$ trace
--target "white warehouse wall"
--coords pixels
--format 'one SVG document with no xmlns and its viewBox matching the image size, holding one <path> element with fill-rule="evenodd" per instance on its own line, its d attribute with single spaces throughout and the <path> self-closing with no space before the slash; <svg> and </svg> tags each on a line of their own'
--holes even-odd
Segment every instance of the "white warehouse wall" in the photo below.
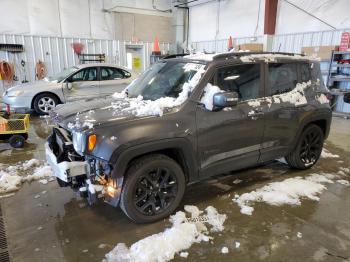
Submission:
<svg viewBox="0 0 350 262">
<path fill-rule="evenodd" d="M 259 10 L 259 0 L 221 0 L 220 3 L 217 1 L 213 1 L 208 3 L 204 3 L 196 6 L 190 7 L 190 41 L 194 42 L 218 39 L 223 39 L 227 38 L 231 35 L 233 38 L 242 37 L 253 36 L 255 32 Z M 257 35 L 261 35 L 263 32 L 264 6 L 264 0 L 261 0 L 261 4 L 258 27 L 257 30 Z M 219 19 L 217 19 L 217 12 L 220 5 Z M 219 22 L 218 27 L 219 30 L 217 32 L 217 21 Z"/>
<path fill-rule="evenodd" d="M 190 39 L 192 42 L 207 41 L 218 39 L 227 39 L 230 35 L 234 38 L 248 37 L 254 36 L 258 14 L 259 0 L 220 0 L 219 26 L 219 30 L 216 39 L 217 17 L 217 9 L 219 1 L 212 1 L 208 2 L 199 0 L 199 5 L 194 4 L 190 9 Z M 346 28 L 350 28 L 350 15 L 349 17 L 350 4 L 350 0 L 287 0 L 290 2 L 302 8 L 325 21 L 338 29 Z M 279 0 L 276 25 L 276 34 L 283 34 L 301 32 L 328 30 L 333 29 L 302 11 L 292 6 L 284 0 Z M 265 0 L 261 0 L 260 16 L 256 35 L 263 35 L 264 25 Z"/>
<path fill-rule="evenodd" d="M 51 36 L 84 38 L 103 39 L 115 39 L 118 26 L 115 17 L 117 12 L 139 13 L 148 15 L 161 16 L 166 15 L 170 18 L 171 14 L 156 11 L 152 11 L 152 0 L 55 0 L 0 0 L 0 34 L 9 34 Z M 171 6 L 171 0 L 155 0 L 156 6 L 160 9 L 169 9 Z M 105 12 L 101 9 L 111 9 L 111 12 Z"/>
<path fill-rule="evenodd" d="M 331 25 L 337 29 L 350 28 L 350 18 L 349 14 L 350 8 L 350 0 L 287 0 L 291 3 L 303 9 Z M 328 30 L 332 30 L 333 28 L 300 10 L 283 0 L 279 0 L 278 10 L 277 11 L 276 34 L 283 34 L 299 32 L 319 31 Z"/>
</svg>

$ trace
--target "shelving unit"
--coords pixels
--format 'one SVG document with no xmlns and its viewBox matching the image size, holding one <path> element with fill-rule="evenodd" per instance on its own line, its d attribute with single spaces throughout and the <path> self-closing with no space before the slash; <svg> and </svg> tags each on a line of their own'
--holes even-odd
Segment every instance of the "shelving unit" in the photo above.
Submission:
<svg viewBox="0 0 350 262">
<path fill-rule="evenodd" d="M 334 96 L 335 110 L 340 113 L 350 113 L 350 104 L 343 101 L 344 94 L 350 93 L 350 51 L 332 51 L 331 62 L 330 60 L 328 74 L 327 85 L 330 90 L 332 95 Z"/>
</svg>

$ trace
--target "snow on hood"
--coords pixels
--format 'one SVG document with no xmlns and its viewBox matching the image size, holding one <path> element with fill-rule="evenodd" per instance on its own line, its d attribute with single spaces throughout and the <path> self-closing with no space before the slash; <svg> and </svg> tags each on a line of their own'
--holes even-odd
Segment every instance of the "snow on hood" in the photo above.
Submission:
<svg viewBox="0 0 350 262">
<path fill-rule="evenodd" d="M 79 129 L 85 127 L 91 129 L 96 125 L 112 119 L 120 119 L 151 116 L 157 116 L 161 117 L 167 111 L 184 103 L 194 88 L 198 83 L 202 75 L 205 71 L 204 66 L 193 76 L 191 80 L 183 85 L 182 91 L 177 98 L 169 97 L 163 97 L 153 101 L 151 100 L 144 100 L 142 96 L 139 96 L 135 98 L 128 98 L 125 90 L 121 92 L 117 92 L 112 95 L 112 99 L 108 99 L 101 103 L 100 100 L 94 100 L 90 102 L 83 101 L 83 110 L 80 110 L 77 114 L 77 110 L 62 105 L 62 109 L 55 110 L 57 114 L 62 114 L 66 119 L 69 115 L 70 117 L 69 121 L 65 120 L 69 129 Z M 76 105 L 71 105 L 75 108 L 80 108 Z M 74 116 L 69 113 L 75 112 Z"/>
<path fill-rule="evenodd" d="M 174 259 L 175 255 L 182 251 L 190 248 L 195 243 L 199 243 L 203 241 L 208 241 L 213 238 L 209 236 L 209 232 L 220 232 L 224 230 L 224 226 L 223 225 L 227 217 L 225 214 L 219 214 L 215 208 L 209 205 L 205 210 L 204 215 L 200 216 L 203 212 L 199 210 L 196 206 L 185 206 L 185 211 L 191 214 L 191 218 L 187 218 L 185 212 L 179 211 L 174 215 L 170 217 L 171 227 L 166 229 L 162 232 L 149 236 L 134 243 L 129 248 L 123 243 L 118 243 L 116 247 L 105 256 L 107 258 L 102 261 L 108 262 L 121 261 L 127 262 L 128 261 L 143 261 L 147 262 L 168 261 Z M 211 227 L 208 230 L 207 226 Z"/>
</svg>

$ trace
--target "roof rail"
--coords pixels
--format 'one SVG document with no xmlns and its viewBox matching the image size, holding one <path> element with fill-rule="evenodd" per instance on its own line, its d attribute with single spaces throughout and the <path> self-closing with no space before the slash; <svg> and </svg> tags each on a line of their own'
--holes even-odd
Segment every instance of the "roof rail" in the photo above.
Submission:
<svg viewBox="0 0 350 262">
<path fill-rule="evenodd" d="M 182 57 L 190 54 L 186 53 L 182 53 L 184 54 L 174 54 L 165 56 L 161 59 L 169 59 L 173 58 Z"/>
<path fill-rule="evenodd" d="M 306 56 L 303 54 L 292 53 L 284 52 L 226 52 L 228 53 L 224 53 L 216 55 L 212 58 L 215 60 L 216 59 L 232 57 L 237 57 L 249 55 L 262 54 L 282 55 L 284 55 L 295 56 L 293 55 Z"/>
</svg>

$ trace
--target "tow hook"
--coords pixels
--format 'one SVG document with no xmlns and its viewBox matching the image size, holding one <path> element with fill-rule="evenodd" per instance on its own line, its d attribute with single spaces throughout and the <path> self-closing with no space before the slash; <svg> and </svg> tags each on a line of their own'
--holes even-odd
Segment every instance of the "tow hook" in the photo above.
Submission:
<svg viewBox="0 0 350 262">
<path fill-rule="evenodd" d="M 89 205 L 92 205 L 96 203 L 98 198 L 102 195 L 97 195 L 103 191 L 103 186 L 99 185 L 96 185 L 92 184 L 90 179 L 86 179 L 85 182 L 85 186 L 80 187 L 79 190 L 80 196 L 83 198 L 87 198 Z"/>
<path fill-rule="evenodd" d="M 93 205 L 97 201 L 96 192 L 94 185 L 92 184 L 90 179 L 86 179 L 87 194 L 87 198 L 89 205 Z"/>
</svg>

